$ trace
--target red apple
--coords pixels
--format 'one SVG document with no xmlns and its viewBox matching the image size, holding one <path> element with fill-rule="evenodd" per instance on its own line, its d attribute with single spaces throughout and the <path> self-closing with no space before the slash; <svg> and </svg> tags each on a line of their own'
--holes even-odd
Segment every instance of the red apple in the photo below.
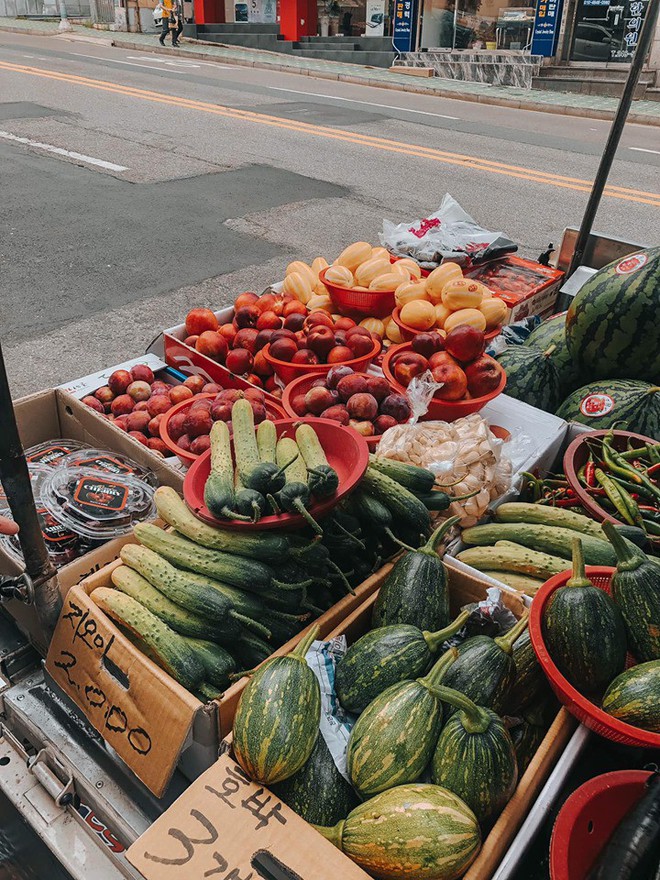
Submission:
<svg viewBox="0 0 660 880">
<path fill-rule="evenodd" d="M 334 323 L 330 315 L 321 310 L 314 310 L 308 314 L 304 321 L 304 329 L 309 333 L 315 326 L 325 326 L 331 329 L 334 329 Z"/>
<path fill-rule="evenodd" d="M 204 355 L 220 362 L 224 362 L 228 351 L 228 344 L 226 339 L 216 331 L 204 331 L 199 337 L 195 346 L 197 351 Z"/>
<path fill-rule="evenodd" d="M 185 412 L 178 412 L 171 416 L 168 422 L 167 430 L 171 438 L 176 441 L 185 433 L 185 429 L 184 425 L 187 415 Z"/>
<path fill-rule="evenodd" d="M 381 435 L 387 430 L 397 425 L 397 420 L 390 415 L 379 415 L 373 422 L 375 432 L 377 435 Z"/>
<path fill-rule="evenodd" d="M 158 394 L 164 393 L 169 394 L 174 386 L 162 381 L 158 380 L 151 383 L 151 392 L 152 396 Z"/>
<path fill-rule="evenodd" d="M 133 411 L 135 404 L 135 402 L 132 397 L 126 394 L 117 397 L 112 401 L 111 406 L 112 414 L 116 416 L 127 415 Z"/>
<path fill-rule="evenodd" d="M 335 329 L 338 330 L 347 331 L 356 326 L 356 322 L 352 319 L 348 317 L 340 316 L 334 323 Z"/>
<path fill-rule="evenodd" d="M 151 419 L 147 425 L 147 429 L 149 434 L 154 437 L 160 437 L 160 425 L 164 417 L 164 414 L 159 414 Z"/>
<path fill-rule="evenodd" d="M 184 386 L 190 388 L 194 394 L 200 393 L 203 387 L 206 383 L 206 379 L 202 375 L 196 374 L 187 377 L 183 383 Z"/>
<path fill-rule="evenodd" d="M 209 411 L 200 408 L 198 409 L 191 409 L 188 413 L 184 424 L 185 432 L 191 439 L 206 434 L 210 434 L 213 422 Z"/>
<path fill-rule="evenodd" d="M 215 383 L 211 382 L 212 383 L 206 383 L 203 387 L 201 393 L 208 394 L 212 394 L 217 395 L 223 390 L 221 386 Z"/>
<path fill-rule="evenodd" d="M 133 380 L 136 381 L 142 381 L 150 384 L 154 382 L 155 378 L 153 371 L 147 364 L 138 364 L 131 368 L 130 372 Z"/>
<path fill-rule="evenodd" d="M 414 352 L 405 352 L 396 361 L 393 372 L 395 377 L 400 384 L 407 386 L 414 377 L 426 371 L 429 365 L 427 360 L 421 355 Z"/>
<path fill-rule="evenodd" d="M 178 438 L 177 442 L 177 446 L 181 449 L 185 451 L 190 451 L 191 439 L 187 434 L 183 434 Z"/>
<path fill-rule="evenodd" d="M 92 394 L 87 394 L 82 400 L 83 403 L 91 409 L 93 409 L 95 412 L 102 413 L 106 412 L 100 400 L 96 397 L 92 397 Z"/>
<path fill-rule="evenodd" d="M 467 390 L 467 378 L 465 373 L 460 367 L 449 364 L 442 364 L 432 369 L 432 374 L 435 381 L 439 383 L 443 383 L 443 387 L 439 389 L 435 392 L 434 397 L 444 400 L 459 400 L 464 397 Z"/>
<path fill-rule="evenodd" d="M 231 322 L 221 326 L 218 331 L 221 336 L 225 339 L 229 347 L 231 347 L 234 338 L 237 332 L 237 328 Z"/>
<path fill-rule="evenodd" d="M 255 424 L 258 424 L 267 419 L 267 412 L 264 403 L 253 400 L 249 401 L 253 411 L 253 415 Z"/>
<path fill-rule="evenodd" d="M 286 338 L 291 339 L 297 343 L 296 331 L 288 330 L 290 329 L 281 328 L 273 332 L 270 338 L 270 342 L 274 343 L 277 339 Z"/>
<path fill-rule="evenodd" d="M 307 308 L 303 303 L 295 299 L 293 299 L 285 303 L 282 314 L 285 318 L 294 313 L 299 313 L 305 316 L 307 315 Z"/>
<path fill-rule="evenodd" d="M 282 319 L 272 311 L 262 311 L 256 321 L 256 327 L 258 330 L 267 329 L 279 329 L 282 325 Z"/>
<path fill-rule="evenodd" d="M 252 303 L 259 311 L 262 314 L 273 309 L 278 301 L 278 297 L 274 294 L 264 294 Z"/>
<path fill-rule="evenodd" d="M 379 403 L 389 395 L 391 390 L 388 381 L 384 377 L 374 376 L 366 376 L 367 386 L 367 392 L 373 396 Z"/>
<path fill-rule="evenodd" d="M 233 342 L 233 349 L 245 349 L 254 355 L 257 350 L 257 340 L 260 332 L 255 328 L 242 328 L 236 335 Z"/>
<path fill-rule="evenodd" d="M 234 309 L 237 310 L 245 306 L 253 306 L 258 302 L 259 296 L 253 292 L 245 292 L 237 296 L 234 302 Z"/>
<path fill-rule="evenodd" d="M 345 346 L 338 345 L 331 349 L 326 359 L 326 363 L 344 363 L 353 359 L 354 357 L 353 351 L 349 348 Z"/>
<path fill-rule="evenodd" d="M 306 319 L 304 314 L 296 312 L 291 314 L 284 319 L 284 328 L 292 331 L 295 332 L 302 330 Z"/>
<path fill-rule="evenodd" d="M 151 437 L 147 439 L 147 445 L 150 450 L 155 453 L 164 456 L 171 455 L 171 454 L 166 444 L 158 437 Z"/>
<path fill-rule="evenodd" d="M 306 415 L 308 411 L 304 394 L 299 394 L 291 399 L 291 406 L 295 414 L 302 417 Z"/>
<path fill-rule="evenodd" d="M 277 338 L 270 344 L 268 352 L 275 359 L 287 362 L 291 362 L 298 349 L 295 339 L 281 338 Z"/>
<path fill-rule="evenodd" d="M 135 402 L 148 400 L 151 396 L 151 387 L 146 381 L 138 380 L 132 382 L 127 389 L 127 394 L 132 397 Z"/>
<path fill-rule="evenodd" d="M 138 442 L 145 446 L 148 446 L 148 441 L 146 436 L 142 432 L 138 431 L 128 431 L 128 435 Z"/>
<path fill-rule="evenodd" d="M 366 376 L 360 373 L 353 373 L 351 370 L 351 374 L 341 377 L 336 386 L 339 395 L 339 399 L 344 402 L 348 401 L 353 395 L 360 394 L 364 394 L 368 392 L 368 382 Z"/>
<path fill-rule="evenodd" d="M 485 337 L 483 332 L 469 325 L 460 325 L 450 331 L 445 338 L 444 343 L 445 350 L 449 352 L 454 358 L 462 364 L 469 363 L 482 355 L 485 348 Z"/>
<path fill-rule="evenodd" d="M 372 395 L 367 393 L 359 393 L 350 397 L 346 404 L 347 411 L 352 419 L 371 421 L 378 415 L 378 403 Z"/>
<path fill-rule="evenodd" d="M 241 399 L 245 396 L 243 390 L 232 388 L 228 388 L 220 391 L 216 396 L 213 402 L 225 402 L 231 405 L 237 400 Z"/>
<path fill-rule="evenodd" d="M 482 397 L 496 390 L 501 382 L 503 370 L 500 364 L 488 355 L 484 355 L 474 361 L 465 368 L 465 372 L 467 379 L 467 387 L 470 394 L 474 397 Z"/>
<path fill-rule="evenodd" d="M 190 452 L 196 455 L 200 455 L 210 448 L 210 436 L 206 434 L 194 438 L 190 445 Z"/>
<path fill-rule="evenodd" d="M 192 404 L 187 412 L 190 412 L 194 410 L 203 410 L 207 412 L 210 412 L 212 405 L 212 401 L 208 398 L 204 398 L 198 397 L 193 400 Z"/>
<path fill-rule="evenodd" d="M 325 410 L 334 405 L 336 402 L 330 390 L 321 386 L 311 387 L 305 396 L 305 404 L 309 412 L 315 415 L 319 415 Z"/>
<path fill-rule="evenodd" d="M 293 357 L 291 362 L 300 364 L 315 365 L 319 363 L 319 358 L 314 352 L 309 349 L 299 349 Z"/>
<path fill-rule="evenodd" d="M 405 395 L 393 393 L 384 399 L 380 405 L 380 412 L 381 416 L 388 416 L 394 418 L 397 423 L 401 423 L 406 421 L 410 418 L 411 410 L 409 403 Z"/>
<path fill-rule="evenodd" d="M 354 371 L 349 367 L 340 365 L 331 368 L 326 377 L 326 385 L 331 389 L 337 388 L 339 381 L 349 375 L 354 375 Z"/>
<path fill-rule="evenodd" d="M 125 432 L 128 430 L 127 423 L 128 415 L 121 415 L 123 416 L 118 416 L 114 418 L 113 424 L 121 430 Z"/>
<path fill-rule="evenodd" d="M 367 354 L 373 350 L 374 346 L 374 340 L 371 335 L 355 334 L 351 335 L 351 331 L 348 331 L 346 345 L 352 352 L 354 358 L 360 357 Z M 354 330 L 359 328 L 353 328 Z"/>
<path fill-rule="evenodd" d="M 147 410 L 150 417 L 152 418 L 160 414 L 166 413 L 172 406 L 169 396 L 164 395 L 156 395 L 150 398 L 147 404 Z"/>
<path fill-rule="evenodd" d="M 363 421 L 352 419 L 351 418 L 348 425 L 364 437 L 373 436 L 375 432 L 372 422 L 368 421 Z"/>
<path fill-rule="evenodd" d="M 243 375 L 252 369 L 253 359 L 252 354 L 244 348 L 238 348 L 229 352 L 227 356 L 225 365 L 230 372 L 239 375 Z"/>
<path fill-rule="evenodd" d="M 128 387 L 133 380 L 131 373 L 126 370 L 117 370 L 111 374 L 108 380 L 108 386 L 116 396 L 125 393 Z"/>
<path fill-rule="evenodd" d="M 168 395 L 172 405 L 174 405 L 193 397 L 193 390 L 184 385 L 171 387 Z M 165 396 L 163 395 L 155 395 L 158 396 Z"/>
<path fill-rule="evenodd" d="M 322 412 L 321 417 L 325 419 L 330 419 L 338 422 L 343 425 L 348 425 L 350 420 L 347 408 L 342 404 L 335 404 Z"/>
<path fill-rule="evenodd" d="M 264 330 L 259 330 L 255 342 L 255 353 L 258 352 L 273 340 L 274 331 L 270 329 Z"/>
<path fill-rule="evenodd" d="M 217 331 L 219 325 L 218 320 L 214 313 L 208 308 L 194 308 L 188 312 L 185 321 L 186 331 L 188 335 L 199 335 L 206 331 Z"/>
<path fill-rule="evenodd" d="M 274 371 L 266 359 L 263 350 L 258 350 L 254 356 L 253 370 L 259 377 L 268 377 L 272 375 Z M 300 352 L 296 352 L 297 355 Z"/>
<path fill-rule="evenodd" d="M 365 327 L 360 325 L 355 325 L 346 330 L 347 338 L 351 338 L 357 335 L 361 335 L 367 338 L 371 339 L 371 334 L 369 330 Z"/>
<path fill-rule="evenodd" d="M 222 421 L 227 422 L 231 421 L 231 412 L 232 406 L 230 403 L 216 400 L 212 405 L 210 412 L 212 421 Z"/>
<path fill-rule="evenodd" d="M 199 335 L 189 335 L 184 340 L 184 344 L 193 348 L 195 348 Z"/>
<path fill-rule="evenodd" d="M 429 369 L 433 370 L 435 367 L 445 365 L 458 366 L 457 361 L 446 351 L 438 351 L 431 356 L 429 360 Z"/>
<path fill-rule="evenodd" d="M 143 411 L 148 412 L 148 401 L 144 400 L 142 401 L 138 401 L 135 405 L 133 411 L 138 412 Z"/>
<path fill-rule="evenodd" d="M 437 351 L 442 350 L 444 346 L 442 337 L 436 330 L 415 335 L 411 342 L 411 347 L 413 351 L 420 354 L 428 359 Z"/>
</svg>

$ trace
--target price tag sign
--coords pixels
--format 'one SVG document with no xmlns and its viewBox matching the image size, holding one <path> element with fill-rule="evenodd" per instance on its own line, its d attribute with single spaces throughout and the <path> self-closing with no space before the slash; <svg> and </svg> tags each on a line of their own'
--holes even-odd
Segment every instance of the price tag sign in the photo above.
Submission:
<svg viewBox="0 0 660 880">
<path fill-rule="evenodd" d="M 252 782 L 229 756 L 225 755 L 191 785 L 184 793 L 127 851 L 127 860 L 148 880 L 262 880 L 370 880 L 366 874 L 267 789 Z"/>
<path fill-rule="evenodd" d="M 143 655 L 114 625 L 92 601 L 82 587 L 73 587 L 67 595 L 47 656 L 46 667 L 53 679 L 83 712 L 91 724 L 156 796 L 162 795 L 171 777 L 192 726 L 193 717 L 202 704 Z"/>
</svg>

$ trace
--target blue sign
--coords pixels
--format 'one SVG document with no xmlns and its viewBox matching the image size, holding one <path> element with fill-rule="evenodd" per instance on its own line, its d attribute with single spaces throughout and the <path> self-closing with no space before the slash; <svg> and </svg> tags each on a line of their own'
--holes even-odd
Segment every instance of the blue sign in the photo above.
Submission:
<svg viewBox="0 0 660 880">
<path fill-rule="evenodd" d="M 402 53 L 413 51 L 415 38 L 417 11 L 417 0 L 394 0 L 394 9 L 392 42 L 395 50 Z"/>
<path fill-rule="evenodd" d="M 563 0 L 537 0 L 537 5 L 531 47 L 531 54 L 549 57 L 555 56 L 561 21 L 563 4 Z"/>
</svg>

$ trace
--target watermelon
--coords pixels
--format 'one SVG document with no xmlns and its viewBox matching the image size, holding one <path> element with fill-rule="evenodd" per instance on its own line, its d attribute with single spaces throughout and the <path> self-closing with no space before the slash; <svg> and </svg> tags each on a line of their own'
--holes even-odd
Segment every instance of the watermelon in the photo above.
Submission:
<svg viewBox="0 0 660 880">
<path fill-rule="evenodd" d="M 651 379 L 660 375 L 660 250 L 659 246 L 613 262 L 596 272 L 579 291 L 568 310 L 566 322 L 566 334 L 568 350 L 582 377 L 590 381 L 598 378 Z"/>
<path fill-rule="evenodd" d="M 523 345 L 513 345 L 508 347 L 500 354 L 496 358 L 507 374 L 507 395 L 548 412 L 554 412 L 564 396 L 559 374 L 554 363 L 554 347 L 550 346 L 545 352 L 540 348 Z"/>
<path fill-rule="evenodd" d="M 600 380 L 583 386 L 567 397 L 556 411 L 556 415 L 566 420 L 580 422 L 595 430 L 607 429 L 617 423 L 619 428 L 660 440 L 660 387 L 636 380 Z"/>
<path fill-rule="evenodd" d="M 562 388 L 562 397 L 566 396 L 574 390 L 581 384 L 579 371 L 568 350 L 566 335 L 566 311 L 545 320 L 533 331 L 524 343 L 525 347 L 535 347 L 545 351 L 551 346 L 555 346 L 552 358 L 554 365 L 558 372 Z"/>
</svg>

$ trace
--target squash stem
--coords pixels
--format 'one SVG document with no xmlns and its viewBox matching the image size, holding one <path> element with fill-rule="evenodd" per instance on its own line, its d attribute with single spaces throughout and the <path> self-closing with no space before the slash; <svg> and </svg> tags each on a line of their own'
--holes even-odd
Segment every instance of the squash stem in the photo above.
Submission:
<svg viewBox="0 0 660 880">
<path fill-rule="evenodd" d="M 591 582 L 586 575 L 582 540 L 578 537 L 574 537 L 572 541 L 572 576 L 566 583 L 566 587 L 588 587 L 593 586 Z"/>
<path fill-rule="evenodd" d="M 449 638 L 456 634 L 464 625 L 470 617 L 471 612 L 467 611 L 462 611 L 452 623 L 440 630 L 435 632 L 424 631 L 422 634 L 432 654 L 436 653 L 441 644 Z"/>
<path fill-rule="evenodd" d="M 303 590 L 315 584 L 314 580 L 310 578 L 300 582 L 294 583 L 284 582 L 273 578 L 271 582 L 277 588 L 283 591 L 288 591 Z"/>
<path fill-rule="evenodd" d="M 267 500 L 270 505 L 274 515 L 278 516 L 281 515 L 282 511 L 274 496 L 269 493 L 265 496 Z"/>
<path fill-rule="evenodd" d="M 647 558 L 643 552 L 633 544 L 624 538 L 616 529 L 612 523 L 608 522 L 604 522 L 601 527 L 603 531 L 613 547 L 617 557 L 617 570 L 622 571 L 635 571 Z"/>
<path fill-rule="evenodd" d="M 512 653 L 513 645 L 516 640 L 526 628 L 528 624 L 529 612 L 525 611 L 514 627 L 502 636 L 494 639 L 495 642 L 501 650 L 510 655 Z"/>
<path fill-rule="evenodd" d="M 351 595 L 355 595 L 355 591 L 349 582 L 344 573 L 336 563 L 328 559 L 326 563 L 332 573 L 333 571 L 336 576 L 336 578 L 340 580 L 345 588 Z"/>
<path fill-rule="evenodd" d="M 458 656 L 458 652 L 456 648 L 451 648 L 439 658 L 426 676 L 418 679 L 421 684 L 429 689 L 435 687 L 443 678 L 447 670 L 454 662 Z"/>
<path fill-rule="evenodd" d="M 314 641 L 318 638 L 320 630 L 318 624 L 312 627 L 307 635 L 303 637 L 296 647 L 291 652 L 289 656 L 295 657 L 302 660 L 304 662 L 306 654 Z"/>
<path fill-rule="evenodd" d="M 437 556 L 437 552 L 436 548 L 445 535 L 454 525 L 460 521 L 460 516 L 454 516 L 444 521 L 431 535 L 426 544 L 419 548 L 419 551 L 432 556 Z"/>
<path fill-rule="evenodd" d="M 331 827 L 314 825 L 310 823 L 312 828 L 314 829 L 341 851 L 342 850 L 343 836 L 343 832 L 345 824 L 345 820 L 340 820 L 336 825 Z"/>
<path fill-rule="evenodd" d="M 253 619 L 238 612 L 231 610 L 228 615 L 242 625 L 243 627 L 268 640 L 272 639 L 272 633 L 267 627 Z"/>
<path fill-rule="evenodd" d="M 363 542 L 350 532 L 334 517 L 332 520 L 332 526 L 337 529 L 345 536 L 353 542 L 359 550 L 364 551 L 367 549 Z M 319 533 L 322 534 L 322 531 Z"/>
<path fill-rule="evenodd" d="M 393 533 L 389 527 L 385 527 L 384 532 L 392 541 L 410 552 L 414 552 L 418 548 L 414 548 L 401 540 Z"/>
<path fill-rule="evenodd" d="M 225 506 L 220 511 L 222 516 L 226 519 L 230 519 L 241 521 L 250 522 L 254 522 L 253 517 L 249 516 L 242 515 L 235 511 L 232 511 L 229 507 Z"/>
<path fill-rule="evenodd" d="M 490 725 L 490 716 L 486 710 L 475 703 L 459 691 L 437 684 L 430 692 L 444 703 L 448 703 L 458 709 L 460 721 L 467 733 L 485 733 Z"/>
</svg>

